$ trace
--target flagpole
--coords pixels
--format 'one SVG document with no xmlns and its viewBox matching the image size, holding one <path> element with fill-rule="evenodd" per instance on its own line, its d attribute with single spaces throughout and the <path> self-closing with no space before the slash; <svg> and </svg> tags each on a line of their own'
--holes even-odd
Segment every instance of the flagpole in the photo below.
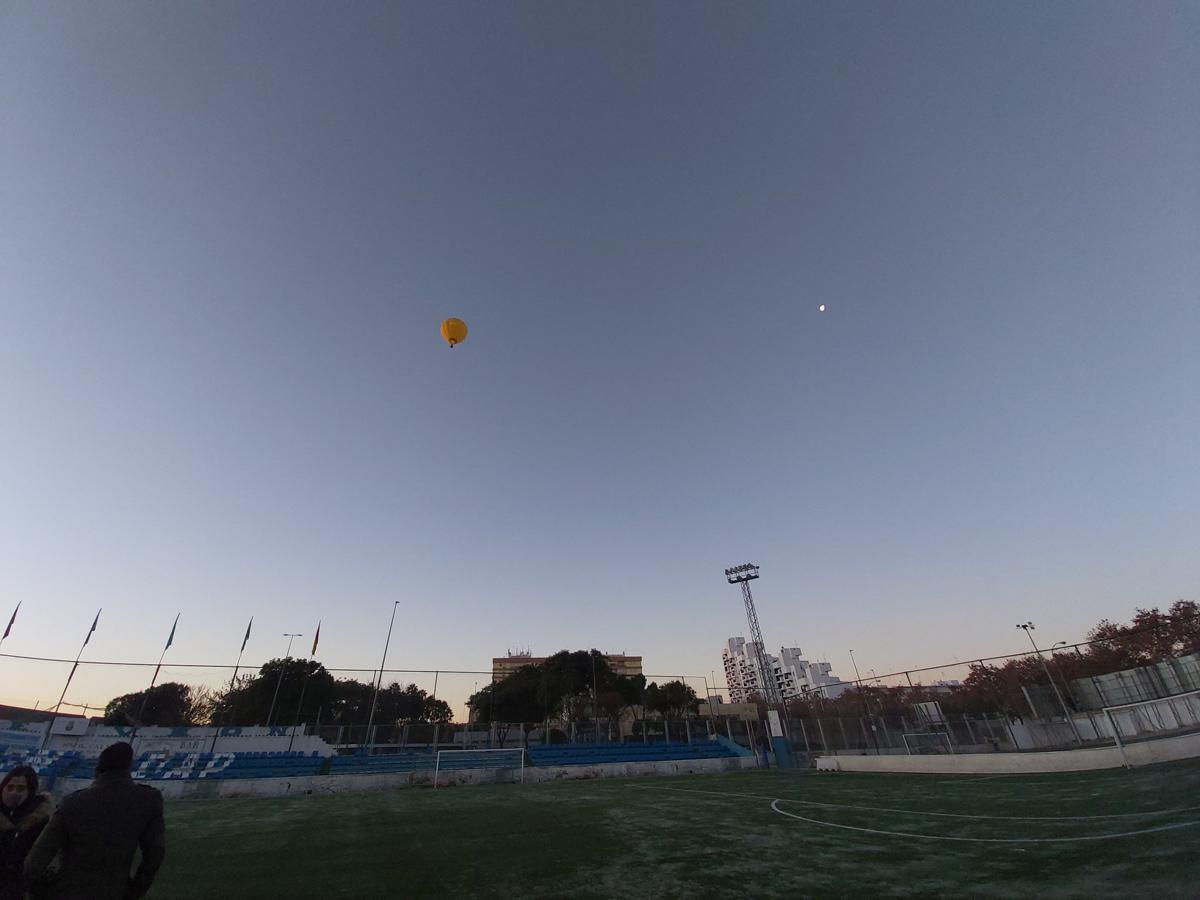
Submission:
<svg viewBox="0 0 1200 900">
<path fill-rule="evenodd" d="M 54 714 L 57 715 L 65 698 L 65 694 L 72 680 L 78 665 L 84 649 L 87 645 L 97 625 L 99 616 L 102 611 L 102 607 L 97 613 L 94 621 L 88 632 L 77 656 L 62 692 L 59 700 L 54 709 Z"/>
<path fill-rule="evenodd" d="M 395 616 L 400 601 L 395 601 L 393 607 L 378 678 L 372 696 L 370 710 L 364 742 L 367 748 L 367 756 L 372 754 L 371 734 L 377 698 L 383 680 L 387 654 Z"/>
<path fill-rule="evenodd" d="M 137 717 L 134 722 L 134 730 L 130 739 L 130 744 L 136 737 L 137 731 L 140 726 L 149 697 L 150 693 L 153 689 L 160 671 L 165 654 L 173 642 L 175 631 L 180 615 L 178 612 L 168 639 L 168 640 L 161 655 L 151 680 L 150 686 L 144 694 L 142 702 Z"/>
<path fill-rule="evenodd" d="M 247 628 L 230 683 L 230 693 L 234 692 L 237 675 L 240 668 L 240 662 L 242 658 L 246 644 L 250 635 L 253 621 L 253 616 L 252 616 Z M 214 720 L 214 731 L 213 742 L 209 753 L 215 753 L 215 749 L 219 733 L 219 727 Z M 214 710 L 214 719 L 216 718 L 216 714 Z"/>
<path fill-rule="evenodd" d="M 302 688 L 296 714 L 290 737 L 288 751 L 290 752 L 293 747 L 296 729 L 298 727 L 308 680 L 311 675 L 311 664 L 306 671 L 305 677 L 302 684 Z M 315 655 L 315 651 L 319 640 L 320 630 L 320 621 L 319 621 L 315 639 L 309 660 L 310 664 Z"/>
<path fill-rule="evenodd" d="M 269 733 L 271 722 L 281 686 L 285 676 L 287 663 L 290 661 L 290 648 L 295 636 L 304 636 L 299 633 L 284 633 L 283 636 L 288 636 L 289 640 L 285 658 L 281 667 L 275 691 L 269 711 L 266 724 Z"/>
<path fill-rule="evenodd" d="M 99 615 L 102 613 L 102 607 L 97 613 L 92 625 L 87 634 L 69 674 L 58 702 L 54 708 L 54 715 L 57 716 L 79 663 L 83 651 L 86 647 L 90 639 L 91 635 L 97 627 Z M 50 736 L 50 728 L 48 728 L 42 745 L 42 750 L 46 747 L 49 741 Z M 53 720 L 50 727 L 52 728 Z"/>
</svg>

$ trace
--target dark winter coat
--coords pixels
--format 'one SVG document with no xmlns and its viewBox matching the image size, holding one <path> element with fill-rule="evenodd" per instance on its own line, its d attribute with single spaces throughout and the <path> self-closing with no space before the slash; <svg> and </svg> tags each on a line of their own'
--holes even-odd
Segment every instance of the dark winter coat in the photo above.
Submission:
<svg viewBox="0 0 1200 900">
<path fill-rule="evenodd" d="M 100 773 L 89 788 L 73 793 L 64 799 L 28 855 L 25 866 L 26 878 L 33 884 L 45 884 L 51 862 L 61 854 L 59 871 L 51 879 L 47 896 L 59 900 L 126 900 L 143 896 L 148 890 L 165 855 L 165 832 L 162 794 L 154 788 L 134 783 L 128 770 Z M 142 855 L 137 871 L 130 875 L 135 853 L 140 848 Z"/>
<path fill-rule="evenodd" d="M 23 877 L 23 866 L 26 856 L 48 822 L 53 811 L 53 803 L 47 795 L 32 795 L 23 805 L 11 810 L 0 805 L 0 900 L 22 900 L 25 895 Z"/>
</svg>

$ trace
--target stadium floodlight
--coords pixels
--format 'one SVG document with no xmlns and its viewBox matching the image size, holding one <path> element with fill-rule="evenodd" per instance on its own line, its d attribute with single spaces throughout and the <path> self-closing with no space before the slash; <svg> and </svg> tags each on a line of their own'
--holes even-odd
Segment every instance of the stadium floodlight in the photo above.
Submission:
<svg viewBox="0 0 1200 900">
<path fill-rule="evenodd" d="M 751 643 L 757 646 L 757 650 L 753 655 L 760 690 L 769 707 L 775 707 L 779 712 L 780 725 L 785 731 L 786 737 L 787 718 L 779 685 L 767 660 L 767 650 L 758 619 L 749 582 L 759 577 L 759 566 L 748 563 L 726 569 L 726 576 L 729 583 L 740 585 L 749 627 Z"/>
<path fill-rule="evenodd" d="M 752 564 L 744 564 L 725 569 L 725 574 L 729 583 L 732 584 L 744 583 L 759 578 L 759 566 Z"/>
</svg>

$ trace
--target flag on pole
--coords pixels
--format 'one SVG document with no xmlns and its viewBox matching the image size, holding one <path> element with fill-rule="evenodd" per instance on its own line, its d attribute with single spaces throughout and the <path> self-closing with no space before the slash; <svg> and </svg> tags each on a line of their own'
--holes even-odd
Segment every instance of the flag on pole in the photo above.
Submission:
<svg viewBox="0 0 1200 900">
<path fill-rule="evenodd" d="M 97 613 L 95 618 L 87 635 L 83 646 L 86 647 L 92 634 L 93 634 L 97 627 L 99 616 L 103 609 L 97 611 Z"/>
<path fill-rule="evenodd" d="M 174 622 L 168 640 L 160 657 L 159 663 L 156 667 L 151 683 L 152 688 L 156 682 L 161 669 L 163 657 L 172 644 L 180 613 L 178 613 Z M 145 701 L 142 703 L 144 708 Z"/>
<path fill-rule="evenodd" d="M 310 656 L 315 656 L 319 640 L 321 623 L 319 621 L 314 640 Z"/>
<path fill-rule="evenodd" d="M 240 652 L 244 652 L 244 650 L 250 636 L 253 622 L 253 615 L 248 624 L 245 634 L 242 646 Z"/>
<path fill-rule="evenodd" d="M 2 637 L 0 635 L 0 641 L 7 638 L 10 633 L 21 604 L 19 601 L 17 606 L 14 610 Z"/>
</svg>

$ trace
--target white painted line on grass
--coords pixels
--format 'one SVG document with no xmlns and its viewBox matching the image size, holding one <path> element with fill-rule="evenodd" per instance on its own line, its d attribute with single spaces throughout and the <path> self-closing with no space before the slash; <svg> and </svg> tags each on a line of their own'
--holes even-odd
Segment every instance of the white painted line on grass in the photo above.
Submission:
<svg viewBox="0 0 1200 900">
<path fill-rule="evenodd" d="M 943 841 L 986 843 L 1052 843 L 1089 841 L 1120 838 L 1179 829 L 1200 824 L 1200 820 L 1130 831 L 1097 835 L 1070 837 L 1036 838 L 983 838 L 929 835 L 910 832 L 882 830 L 828 822 L 802 816 L 779 809 L 777 804 L 781 802 L 800 802 L 777 799 L 771 803 L 772 810 L 779 814 L 812 824 L 871 834 Z"/>
<path fill-rule="evenodd" d="M 1068 816 L 996 816 L 965 814 L 832 803 L 785 798 L 774 798 L 762 795 L 758 795 L 651 786 L 636 786 L 642 789 L 693 793 L 752 799 L 770 800 L 825 808 L 854 810 L 975 820 L 1020 821 L 1081 821 L 1118 818 L 1155 817 L 1200 810 L 1200 806 L 1193 806 L 1162 810 L 1107 814 Z"/>
</svg>

